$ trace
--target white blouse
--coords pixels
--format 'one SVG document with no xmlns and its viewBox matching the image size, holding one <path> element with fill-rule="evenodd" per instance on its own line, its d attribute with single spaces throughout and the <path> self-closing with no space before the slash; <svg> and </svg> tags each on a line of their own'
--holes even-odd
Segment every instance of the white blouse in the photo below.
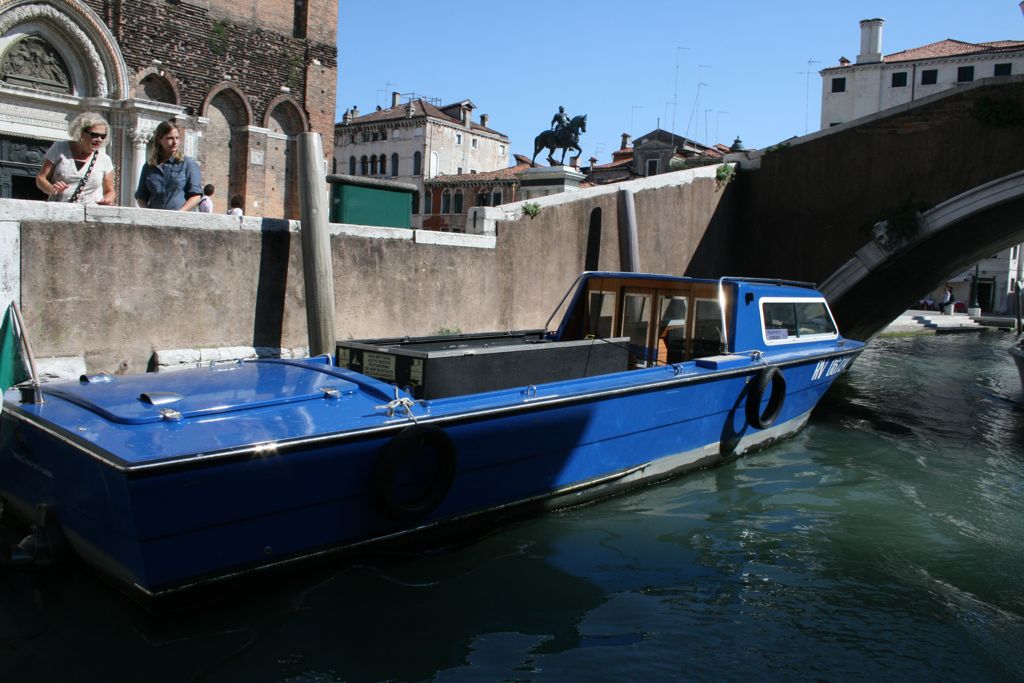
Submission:
<svg viewBox="0 0 1024 683">
<path fill-rule="evenodd" d="M 57 141 L 52 144 L 44 158 L 54 164 L 52 182 L 64 181 L 68 186 L 63 192 L 50 197 L 50 201 L 69 202 L 89 166 L 91 156 L 79 169 L 74 159 L 70 141 Z M 89 177 L 76 200 L 78 203 L 95 204 L 103 198 L 103 177 L 113 171 L 113 162 L 105 152 L 101 150 L 96 152 L 97 157 Z"/>
</svg>

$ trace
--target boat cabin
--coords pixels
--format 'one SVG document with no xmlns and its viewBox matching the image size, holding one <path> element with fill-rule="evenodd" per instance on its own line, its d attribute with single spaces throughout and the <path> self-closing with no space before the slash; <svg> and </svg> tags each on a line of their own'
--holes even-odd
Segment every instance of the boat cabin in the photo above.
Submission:
<svg viewBox="0 0 1024 683">
<path fill-rule="evenodd" d="M 336 364 L 409 390 L 416 398 L 433 399 L 560 381 L 696 360 L 741 351 L 766 350 L 775 345 L 834 339 L 839 336 L 823 297 L 810 287 L 782 282 L 732 279 L 708 280 L 651 274 L 598 272 L 581 274 L 543 329 L 445 336 L 338 341 Z M 564 310 L 559 326 L 552 331 L 551 321 Z"/>
<path fill-rule="evenodd" d="M 718 281 L 660 278 L 643 278 L 635 276 L 600 276 L 585 278 L 576 298 L 556 336 L 560 340 L 624 337 L 628 338 L 630 369 L 660 364 L 672 364 L 723 353 L 726 349 L 727 334 L 724 321 L 730 318 L 728 309 L 724 317 L 720 300 L 725 297 L 727 310 L 730 305 L 725 291 L 721 291 Z"/>
</svg>

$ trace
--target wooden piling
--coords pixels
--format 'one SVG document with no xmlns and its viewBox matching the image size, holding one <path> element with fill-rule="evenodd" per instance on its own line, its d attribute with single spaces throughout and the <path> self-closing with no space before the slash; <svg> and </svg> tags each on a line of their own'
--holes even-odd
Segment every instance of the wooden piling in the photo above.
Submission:
<svg viewBox="0 0 1024 683">
<path fill-rule="evenodd" d="M 637 226 L 634 198 L 631 189 L 621 188 L 618 192 L 618 218 L 620 253 L 620 266 L 622 271 L 631 272 L 638 272 L 640 268 Z"/>
<path fill-rule="evenodd" d="M 299 187 L 301 219 L 301 237 L 309 350 L 310 356 L 335 353 L 336 335 L 334 325 L 334 296 L 333 273 L 328 225 L 329 207 L 326 191 L 326 177 L 320 133 L 307 132 L 298 135 Z"/>
</svg>

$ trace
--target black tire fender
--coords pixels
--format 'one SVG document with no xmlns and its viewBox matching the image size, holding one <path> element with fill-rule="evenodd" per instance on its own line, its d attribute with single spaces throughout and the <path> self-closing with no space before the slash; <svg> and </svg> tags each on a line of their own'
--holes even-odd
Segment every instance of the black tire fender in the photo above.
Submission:
<svg viewBox="0 0 1024 683">
<path fill-rule="evenodd" d="M 749 424 L 759 429 L 765 429 L 772 425 L 779 415 L 785 402 L 786 388 L 786 381 L 782 372 L 778 366 L 767 366 L 760 370 L 758 374 L 748 385 L 748 394 L 746 404 L 746 416 Z M 770 391 L 769 399 L 765 411 L 761 411 L 760 407 L 766 391 Z"/>
<path fill-rule="evenodd" d="M 435 425 L 414 424 L 404 428 L 389 442 L 382 449 L 375 462 L 373 476 L 373 489 L 375 502 L 382 512 L 396 521 L 409 522 L 422 518 L 435 509 L 446 496 L 454 480 L 457 458 L 455 446 L 450 436 L 442 429 Z M 425 450 L 432 451 L 436 462 L 434 475 L 422 494 L 412 501 L 399 496 L 397 481 L 399 468 L 421 454 Z"/>
</svg>

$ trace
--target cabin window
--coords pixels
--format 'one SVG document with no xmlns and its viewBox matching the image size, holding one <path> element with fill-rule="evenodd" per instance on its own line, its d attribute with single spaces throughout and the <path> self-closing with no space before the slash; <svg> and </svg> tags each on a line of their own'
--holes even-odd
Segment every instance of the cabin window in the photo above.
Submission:
<svg viewBox="0 0 1024 683">
<path fill-rule="evenodd" d="M 599 338 L 610 338 L 613 333 L 612 324 L 615 313 L 615 293 L 607 291 L 591 291 L 589 294 L 588 313 L 584 335 Z"/>
<path fill-rule="evenodd" d="M 622 336 L 628 336 L 631 356 L 631 365 L 645 366 L 647 359 L 647 342 L 651 319 L 652 298 L 651 294 L 633 293 L 625 293 L 624 298 L 624 308 L 622 322 Z"/>
<path fill-rule="evenodd" d="M 817 300 L 801 298 L 791 299 L 767 299 L 762 299 L 763 339 L 768 344 L 772 344 L 833 338 L 837 336 L 837 329 L 824 300 Z"/>
<path fill-rule="evenodd" d="M 658 339 L 658 361 L 662 363 L 676 363 L 685 361 L 686 331 L 686 324 L 688 305 L 687 296 L 666 296 L 661 299 L 659 316 Z"/>
<path fill-rule="evenodd" d="M 695 302 L 693 340 L 691 358 L 698 358 L 720 354 L 723 350 L 723 338 L 721 308 L 717 300 L 709 299 L 697 299 Z"/>
</svg>

